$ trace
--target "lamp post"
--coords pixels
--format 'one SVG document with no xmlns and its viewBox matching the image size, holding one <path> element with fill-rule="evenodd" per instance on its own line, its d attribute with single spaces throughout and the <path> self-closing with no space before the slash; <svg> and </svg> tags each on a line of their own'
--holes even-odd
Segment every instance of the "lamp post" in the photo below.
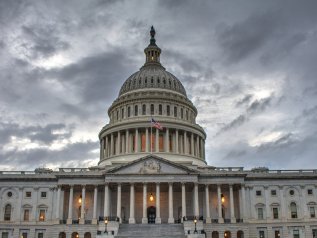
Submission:
<svg viewBox="0 0 317 238">
<path fill-rule="evenodd" d="M 105 224 L 105 232 L 103 233 L 108 233 L 107 230 L 108 218 L 106 217 L 104 222 Z"/>
<path fill-rule="evenodd" d="M 197 232 L 197 228 L 196 223 L 197 225 L 197 220 L 195 216 L 194 221 L 195 226 L 194 233 L 195 234 L 199 233 Z"/>
</svg>

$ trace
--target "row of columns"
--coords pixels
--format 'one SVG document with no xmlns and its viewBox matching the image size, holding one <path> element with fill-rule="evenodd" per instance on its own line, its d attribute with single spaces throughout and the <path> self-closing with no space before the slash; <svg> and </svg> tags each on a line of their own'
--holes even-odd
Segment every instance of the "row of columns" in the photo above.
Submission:
<svg viewBox="0 0 317 238">
<path fill-rule="evenodd" d="M 160 130 L 156 128 L 144 128 L 145 132 L 145 145 L 142 145 L 142 141 L 140 135 L 140 128 L 136 128 L 132 134 L 130 130 L 114 132 L 107 135 L 101 139 L 100 153 L 101 159 L 121 154 L 127 154 L 133 151 L 136 153 L 141 152 L 141 148 L 145 148 L 144 152 L 160 152 L 160 148 L 159 139 Z M 164 133 L 164 140 L 163 144 L 164 152 L 172 152 L 178 154 L 185 154 L 201 158 L 205 158 L 204 143 L 204 139 L 198 135 L 192 132 L 182 131 L 182 133 L 177 129 L 170 132 L 170 128 L 165 128 Z M 170 140 L 172 140 L 172 151 L 170 151 Z M 152 134 L 152 139 L 150 135 L 150 134 Z"/>
<path fill-rule="evenodd" d="M 173 183 L 168 183 L 168 223 L 174 223 L 173 204 Z M 129 223 L 134 224 L 135 222 L 135 183 L 130 183 L 130 212 Z M 104 217 L 108 217 L 110 214 L 109 184 L 104 184 Z M 79 223 L 84 225 L 85 219 L 85 209 L 86 187 L 85 185 L 82 186 L 81 199 L 82 199 L 81 206 Z M 68 215 L 67 224 L 72 224 L 73 199 L 74 185 L 71 185 L 69 190 Z M 143 212 L 142 223 L 148 223 L 147 212 L 147 183 L 143 183 Z M 161 223 L 160 208 L 160 183 L 156 183 L 156 223 Z M 199 183 L 194 183 L 194 216 L 199 217 L 199 204 L 198 189 Z M 221 188 L 221 185 L 217 185 L 218 209 L 218 222 L 223 223 L 224 221 L 222 215 Z M 210 209 L 209 204 L 209 184 L 205 185 L 206 217 L 206 222 L 211 223 Z M 121 209 L 122 185 L 118 182 L 117 195 L 117 217 L 121 220 Z M 187 217 L 186 208 L 186 188 L 185 183 L 181 183 L 182 204 L 182 217 Z M 229 185 L 230 202 L 231 220 L 232 224 L 236 222 L 234 210 L 233 186 Z M 92 223 L 97 224 L 97 207 L 98 187 L 95 185 L 94 190 L 93 216 Z M 60 216 L 59 211 L 61 191 L 61 186 L 59 186 L 57 192 L 57 200 L 56 219 L 59 223 Z M 245 197 L 244 185 L 242 188 L 242 198 Z M 243 208 L 245 208 L 245 204 L 243 202 Z"/>
</svg>

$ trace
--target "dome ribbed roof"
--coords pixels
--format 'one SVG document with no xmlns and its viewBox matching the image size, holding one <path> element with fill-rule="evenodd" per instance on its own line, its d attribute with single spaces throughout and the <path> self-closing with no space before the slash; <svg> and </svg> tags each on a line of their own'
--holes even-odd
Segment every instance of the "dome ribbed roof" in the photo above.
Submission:
<svg viewBox="0 0 317 238">
<path fill-rule="evenodd" d="M 182 84 L 174 75 L 167 71 L 161 66 L 157 65 L 149 65 L 143 67 L 137 72 L 131 75 L 125 82 L 122 86 L 120 90 L 119 95 L 120 96 L 125 93 L 136 90 L 143 89 L 165 89 L 175 91 L 187 97 L 185 89 Z"/>
</svg>

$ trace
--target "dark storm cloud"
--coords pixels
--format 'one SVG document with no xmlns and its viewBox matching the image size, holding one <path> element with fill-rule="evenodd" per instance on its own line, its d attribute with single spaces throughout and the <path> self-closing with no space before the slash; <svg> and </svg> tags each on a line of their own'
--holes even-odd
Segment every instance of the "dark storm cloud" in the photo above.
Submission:
<svg viewBox="0 0 317 238">
<path fill-rule="evenodd" d="M 272 35 L 280 23 L 277 19 L 278 13 L 270 11 L 259 15 L 255 15 L 248 17 L 245 21 L 237 23 L 233 25 L 219 25 L 217 29 L 218 32 L 217 37 L 218 42 L 227 56 L 227 60 L 231 62 L 236 62 L 243 59 L 247 57 L 255 51 L 259 51 L 265 44 L 269 39 Z"/>
<path fill-rule="evenodd" d="M 29 56 L 33 58 L 44 57 L 48 57 L 60 50 L 65 50 L 69 48 L 70 44 L 58 38 L 56 32 L 54 25 L 49 25 L 37 26 L 31 25 L 33 26 L 22 26 L 23 38 L 28 41 L 22 43 L 22 47 L 26 49 L 30 54 Z"/>
<path fill-rule="evenodd" d="M 235 105 L 237 107 L 238 107 L 245 104 L 249 104 L 249 103 L 251 100 L 253 96 L 250 94 L 246 94 L 248 95 L 245 95 L 242 99 L 237 101 Z"/>
<path fill-rule="evenodd" d="M 71 137 L 72 133 L 65 125 L 60 123 L 58 124 L 49 124 L 45 126 L 22 126 L 18 124 L 14 123 L 6 123 L 0 122 L 0 146 L 2 146 L 10 141 L 12 137 L 14 137 L 30 139 L 33 143 L 34 141 L 46 144 L 49 144 L 58 139 L 63 139 Z M 53 133 L 57 131 L 61 131 L 58 133 Z"/>
<path fill-rule="evenodd" d="M 276 140 L 272 142 L 264 143 L 257 147 L 259 151 L 264 150 L 270 150 L 283 148 L 288 147 L 296 143 L 296 139 L 295 139 L 293 134 L 292 133 L 288 133 L 284 135 Z"/>
<path fill-rule="evenodd" d="M 256 100 L 253 102 L 251 104 L 247 109 L 247 113 L 249 114 L 253 114 L 262 112 L 269 106 L 272 101 L 274 97 L 272 94 L 270 97 L 261 99 L 260 100 Z"/>
</svg>

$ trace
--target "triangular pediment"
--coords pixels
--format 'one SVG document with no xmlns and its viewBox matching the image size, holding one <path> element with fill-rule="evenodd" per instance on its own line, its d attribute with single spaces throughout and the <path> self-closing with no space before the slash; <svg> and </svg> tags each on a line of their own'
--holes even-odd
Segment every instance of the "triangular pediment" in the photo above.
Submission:
<svg viewBox="0 0 317 238">
<path fill-rule="evenodd" d="M 122 174 L 191 174 L 199 172 L 183 165 L 178 164 L 157 156 L 153 155 L 149 155 L 136 160 L 135 160 L 131 162 L 107 171 L 107 173 Z"/>
</svg>

